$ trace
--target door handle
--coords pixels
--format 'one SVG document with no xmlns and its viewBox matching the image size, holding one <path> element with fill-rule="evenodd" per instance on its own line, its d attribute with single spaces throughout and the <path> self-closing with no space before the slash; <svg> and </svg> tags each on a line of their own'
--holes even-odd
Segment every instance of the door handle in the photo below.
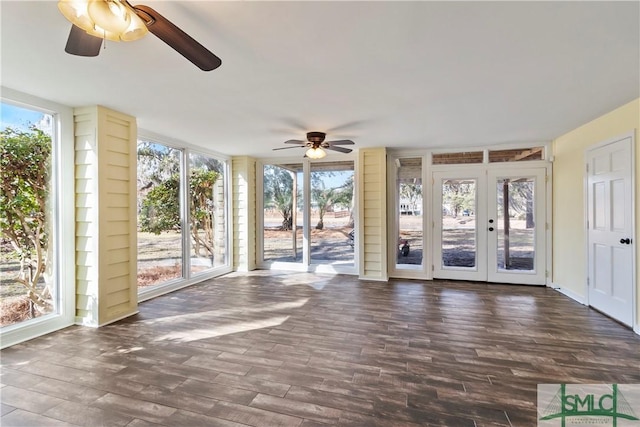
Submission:
<svg viewBox="0 0 640 427">
<path fill-rule="evenodd" d="M 622 238 L 621 240 L 620 238 L 620 243 L 623 244 L 631 244 L 632 240 L 629 238 Z"/>
</svg>

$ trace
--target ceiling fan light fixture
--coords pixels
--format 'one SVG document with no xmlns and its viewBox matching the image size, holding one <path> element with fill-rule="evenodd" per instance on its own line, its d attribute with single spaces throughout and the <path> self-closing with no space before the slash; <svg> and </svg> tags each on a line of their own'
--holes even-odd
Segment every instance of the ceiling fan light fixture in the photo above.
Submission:
<svg viewBox="0 0 640 427">
<path fill-rule="evenodd" d="M 60 0 L 58 3 L 58 8 L 65 18 L 78 27 L 86 31 L 90 29 L 93 29 L 95 24 L 89 16 L 88 11 L 88 2 L 85 0 Z"/>
<path fill-rule="evenodd" d="M 148 29 L 144 21 L 134 12 L 133 12 L 131 16 L 131 22 L 128 28 L 122 33 L 120 37 L 122 41 L 132 41 L 140 39 L 148 33 Z"/>
<path fill-rule="evenodd" d="M 117 0 L 59 0 L 58 7 L 62 14 L 71 22 L 91 35 L 114 41 L 129 41 L 136 40 L 144 36 L 148 31 L 144 22 L 125 1 Z"/>
<path fill-rule="evenodd" d="M 309 148 L 306 152 L 306 156 L 311 159 L 320 159 L 325 157 L 326 156 L 326 152 L 319 147 L 311 147 L 313 148 Z"/>
<path fill-rule="evenodd" d="M 96 26 L 112 33 L 119 34 L 123 33 L 129 26 L 131 22 L 131 17 L 127 7 L 118 0 L 89 0 L 88 7 L 88 14 Z"/>
</svg>

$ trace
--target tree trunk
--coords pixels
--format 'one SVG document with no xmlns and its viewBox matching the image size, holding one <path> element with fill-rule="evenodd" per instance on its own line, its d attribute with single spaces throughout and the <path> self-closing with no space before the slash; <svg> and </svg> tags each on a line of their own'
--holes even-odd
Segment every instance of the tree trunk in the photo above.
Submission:
<svg viewBox="0 0 640 427">
<path fill-rule="evenodd" d="M 529 196 L 526 201 L 526 227 L 527 229 L 531 229 L 535 227 L 534 217 L 533 206 L 533 201 L 532 194 L 530 198 Z"/>
<path fill-rule="evenodd" d="M 290 215 L 286 215 L 283 220 L 281 226 L 282 230 L 287 231 L 292 229 L 292 220 Z"/>
</svg>

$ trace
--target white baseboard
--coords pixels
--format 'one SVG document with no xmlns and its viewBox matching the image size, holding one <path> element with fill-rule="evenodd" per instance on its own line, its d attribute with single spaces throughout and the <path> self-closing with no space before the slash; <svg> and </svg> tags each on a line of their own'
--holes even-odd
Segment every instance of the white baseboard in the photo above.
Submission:
<svg viewBox="0 0 640 427">
<path fill-rule="evenodd" d="M 552 284 L 551 287 L 555 290 L 570 298 L 583 305 L 588 305 L 585 297 L 579 295 L 572 291 L 557 285 L 558 284 Z M 640 324 L 635 324 L 632 329 L 635 334 L 640 335 Z"/>
<path fill-rule="evenodd" d="M 387 282 L 389 281 L 389 277 L 388 276 L 382 277 L 363 276 L 359 276 L 358 278 L 359 280 L 368 281 Z"/>
<path fill-rule="evenodd" d="M 551 287 L 555 290 L 570 298 L 583 305 L 587 305 L 587 302 L 585 297 L 578 294 L 570 290 L 556 284 L 552 284 Z"/>
</svg>

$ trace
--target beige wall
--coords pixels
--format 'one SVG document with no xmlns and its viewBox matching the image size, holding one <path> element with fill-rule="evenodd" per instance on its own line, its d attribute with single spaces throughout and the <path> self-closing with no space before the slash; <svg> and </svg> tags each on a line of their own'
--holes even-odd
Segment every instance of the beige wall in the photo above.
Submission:
<svg viewBox="0 0 640 427">
<path fill-rule="evenodd" d="M 232 158 L 232 180 L 233 226 L 233 255 L 232 266 L 235 271 L 249 271 L 256 268 L 256 160 L 249 157 L 243 156 Z"/>
<path fill-rule="evenodd" d="M 586 291 L 586 232 L 584 224 L 584 206 L 585 150 L 592 145 L 635 131 L 635 138 L 637 142 L 640 125 L 640 98 L 639 98 L 572 131 L 558 138 L 553 141 L 553 264 L 553 282 L 572 296 L 584 299 Z M 636 235 L 640 228 L 638 222 L 640 215 L 640 197 L 637 193 L 640 189 L 640 170 L 636 170 Z M 636 149 L 636 169 L 640 158 L 640 150 Z M 640 297 L 640 292 L 636 289 L 636 295 Z M 636 288 L 639 282 L 636 277 Z M 640 266 L 640 258 L 636 264 Z M 636 253 L 640 257 L 640 250 Z"/>
<path fill-rule="evenodd" d="M 74 109 L 75 131 L 75 176 L 76 212 L 76 323 L 98 326 L 129 316 L 137 312 L 137 297 L 136 168 L 136 143 L 137 131 L 136 118 L 98 106 Z"/>
<path fill-rule="evenodd" d="M 359 268 L 359 275 L 361 279 L 388 281 L 386 240 L 387 230 L 386 185 L 386 148 L 375 148 L 358 150 L 359 159 L 357 180 L 358 186 L 358 231 L 356 235 L 356 242 L 358 246 L 360 255 Z"/>
</svg>

